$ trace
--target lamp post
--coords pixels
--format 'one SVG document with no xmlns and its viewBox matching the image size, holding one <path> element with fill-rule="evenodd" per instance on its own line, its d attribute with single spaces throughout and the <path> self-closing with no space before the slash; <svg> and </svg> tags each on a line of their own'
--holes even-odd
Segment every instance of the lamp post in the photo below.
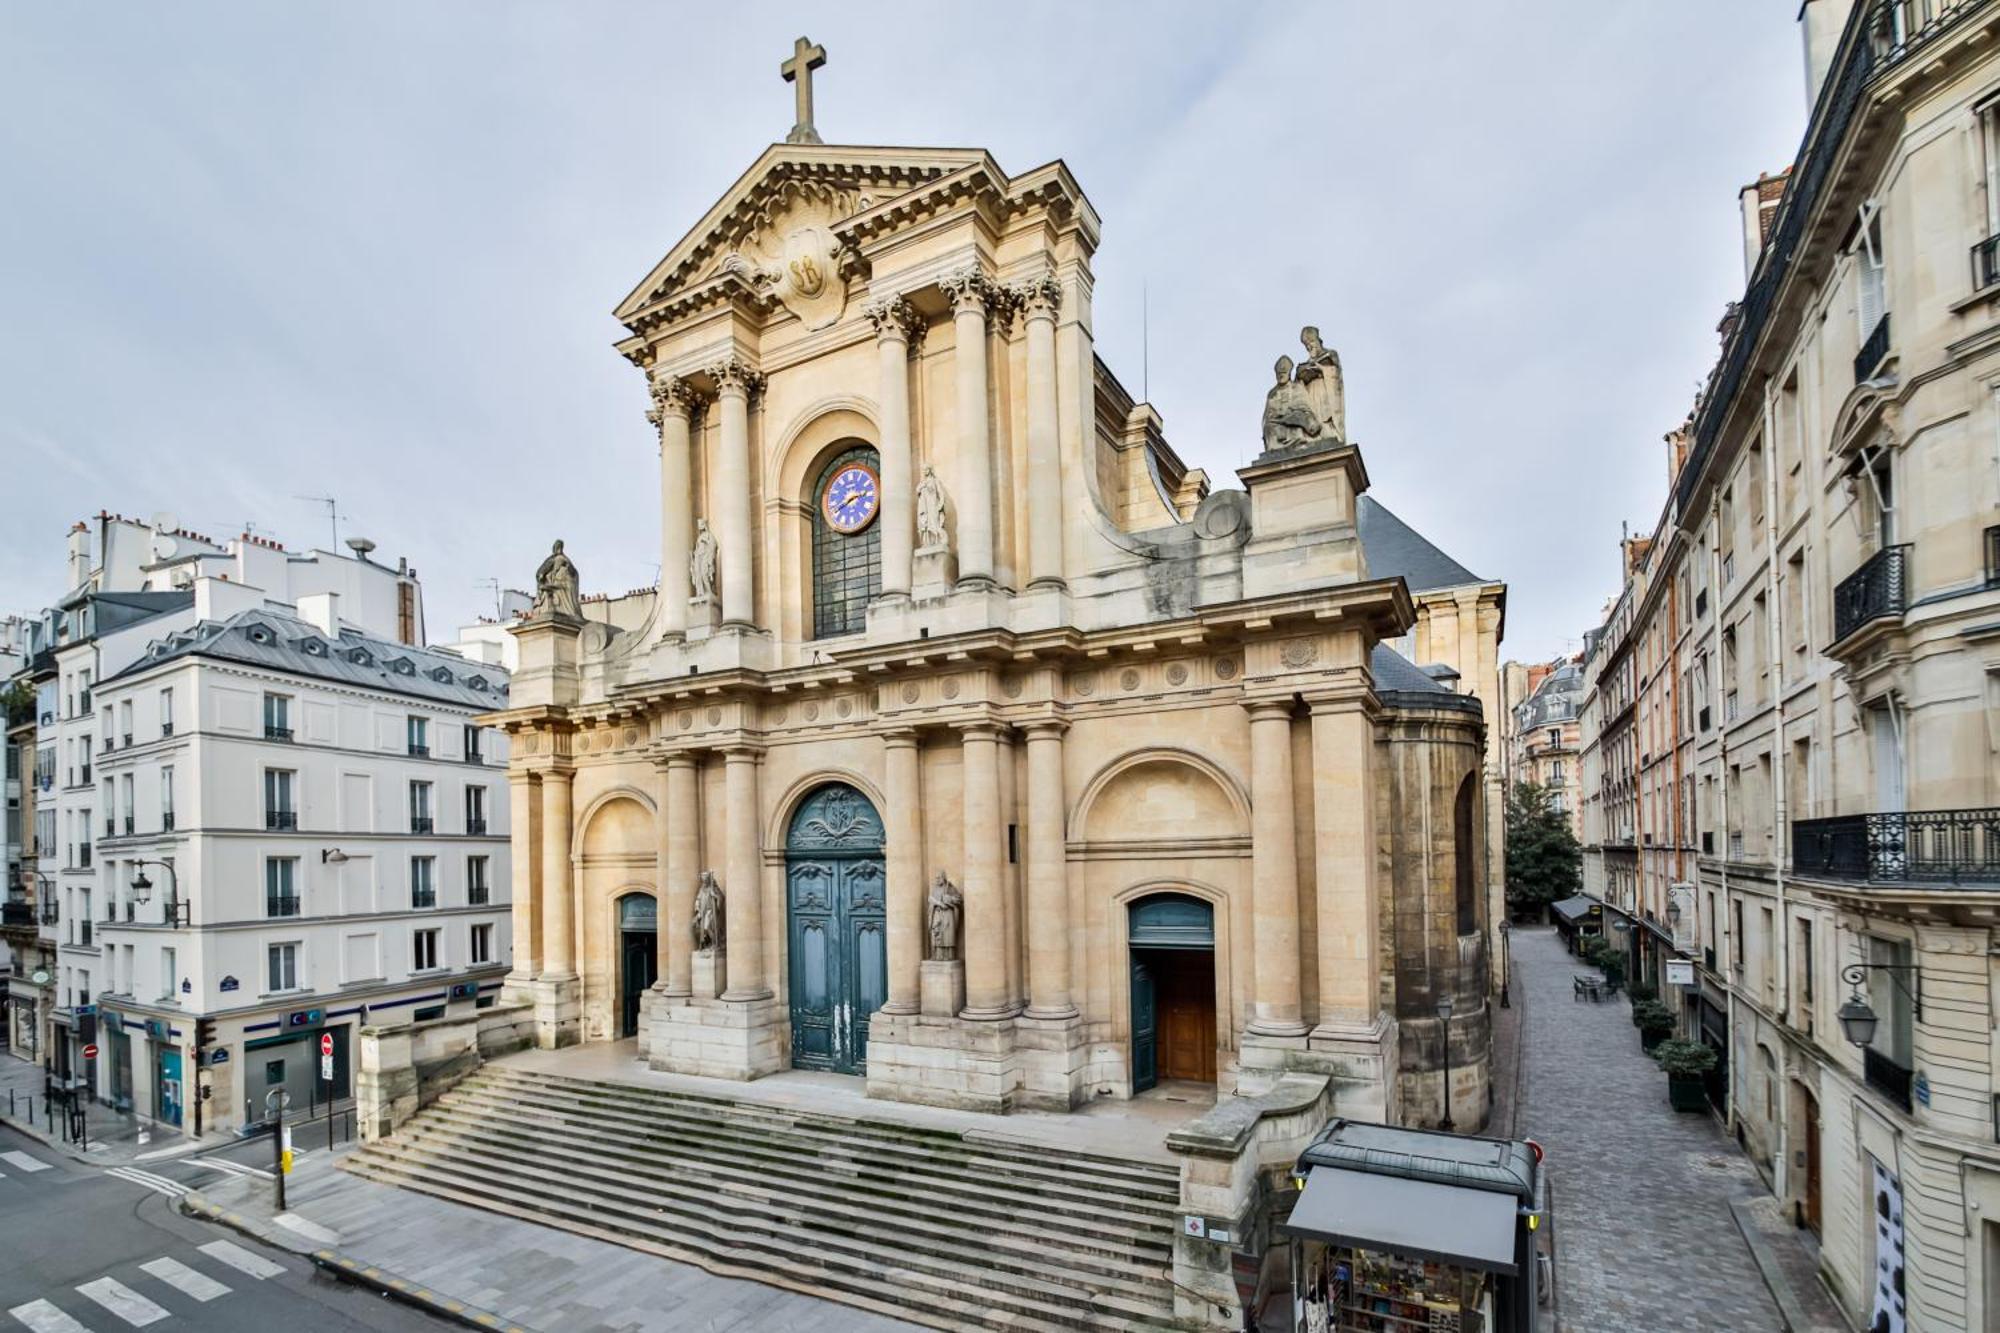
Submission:
<svg viewBox="0 0 2000 1333">
<path fill-rule="evenodd" d="M 163 913 L 163 924 L 179 927 L 190 925 L 188 904 L 179 898 L 177 874 L 172 863 L 164 860 L 139 859 L 134 861 L 135 873 L 130 885 L 141 905 L 150 903 L 153 883 L 145 874 L 143 867 L 154 864 L 164 870 L 169 881 L 168 896 Z"/>
<path fill-rule="evenodd" d="M 1436 1004 L 1436 1012 L 1441 1024 L 1441 1039 L 1444 1061 L 1444 1074 L 1442 1100 L 1443 1114 L 1438 1128 L 1446 1132 L 1455 1132 L 1455 1126 L 1451 1112 L 1451 1069 L 1449 1024 L 1454 1008 L 1453 999 L 1448 995 L 1439 999 Z"/>
<path fill-rule="evenodd" d="M 1915 1019 L 1922 1019 L 1921 973 L 1915 964 L 1857 963 L 1845 967 L 1839 975 L 1850 987 L 1850 995 L 1837 1012 L 1837 1019 L 1845 1038 L 1853 1045 L 1865 1048 L 1871 1044 L 1879 1023 L 1877 1013 L 1859 990 L 1868 973 L 1878 970 L 1887 972 L 1912 1000 Z M 1916 979 L 1914 986 L 1901 980 L 1896 974 L 1907 971 Z"/>
</svg>

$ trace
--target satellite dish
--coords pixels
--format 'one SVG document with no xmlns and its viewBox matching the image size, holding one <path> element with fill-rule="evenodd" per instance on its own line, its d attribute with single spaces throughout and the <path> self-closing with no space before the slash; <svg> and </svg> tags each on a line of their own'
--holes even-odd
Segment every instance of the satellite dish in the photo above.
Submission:
<svg viewBox="0 0 2000 1333">
<path fill-rule="evenodd" d="M 370 553 L 376 548 L 376 544 L 372 539 L 357 536 L 348 538 L 345 543 L 355 554 L 359 559 L 367 560 Z"/>
</svg>

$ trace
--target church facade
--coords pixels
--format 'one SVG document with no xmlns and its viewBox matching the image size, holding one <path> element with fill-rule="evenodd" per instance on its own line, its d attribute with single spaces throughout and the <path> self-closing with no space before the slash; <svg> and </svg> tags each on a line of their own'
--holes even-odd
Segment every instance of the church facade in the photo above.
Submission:
<svg viewBox="0 0 2000 1333">
<path fill-rule="evenodd" d="M 1368 473 L 1345 428 L 1338 357 L 1312 336 L 1267 397 L 1263 451 L 1230 488 L 1212 489 L 1093 352 L 1091 305 L 1099 217 L 1061 162 L 1011 176 L 983 151 L 827 146 L 802 127 L 763 154 L 619 306 L 622 354 L 648 379 L 660 449 L 660 586 L 614 599 L 580 599 L 567 554 L 544 563 L 507 710 L 486 719 L 510 733 L 515 924 L 510 994 L 533 1002 L 542 1045 L 634 1038 L 652 1067 L 742 1080 L 794 1067 L 851 1073 L 881 1097 L 993 1111 L 1069 1108 L 1178 1081 L 1253 1092 L 1286 1070 L 1326 1073 L 1342 1114 L 1431 1125 L 1444 1110 L 1447 1041 L 1454 1122 L 1474 1129 L 1487 1109 L 1492 859 L 1483 703 L 1395 653 L 1419 618 L 1405 580 L 1372 575 L 1356 519 Z"/>
</svg>

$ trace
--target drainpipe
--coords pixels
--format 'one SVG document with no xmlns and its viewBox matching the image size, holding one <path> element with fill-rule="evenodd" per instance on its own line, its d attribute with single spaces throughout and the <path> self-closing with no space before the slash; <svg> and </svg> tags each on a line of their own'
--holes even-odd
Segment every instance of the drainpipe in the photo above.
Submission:
<svg viewBox="0 0 2000 1333">
<path fill-rule="evenodd" d="M 1764 524 L 1767 561 L 1766 579 L 1770 613 L 1767 617 L 1767 649 L 1774 715 L 1772 735 L 1772 858 L 1776 904 L 1774 919 L 1778 935 L 1773 952 L 1776 960 L 1778 1020 L 1781 1031 L 1789 1024 L 1791 983 L 1790 930 L 1786 894 L 1786 870 L 1790 855 L 1785 760 L 1785 684 L 1782 645 L 1782 603 L 1778 593 L 1777 522 L 1778 495 L 1775 393 L 1768 379 L 1765 388 L 1764 422 L 1766 502 Z M 1787 1197 L 1789 1173 L 1789 1080 L 1783 1067 L 1777 1071 L 1776 1122 L 1773 1129 L 1773 1192 L 1781 1201 Z"/>
<path fill-rule="evenodd" d="M 1725 1129 L 1733 1135 L 1736 1125 L 1736 1106 L 1733 1090 L 1736 1073 L 1734 1055 L 1737 1025 L 1736 1004 L 1737 980 L 1734 963 L 1733 912 L 1729 894 L 1728 865 L 1729 800 L 1726 772 L 1728 752 L 1727 721 L 1720 706 L 1721 688 L 1720 625 L 1724 612 L 1721 596 L 1719 512 L 1719 498 L 1712 498 L 1709 505 L 1710 539 L 1708 543 L 1709 586 L 1712 609 L 1711 633 L 1714 643 L 1716 714 L 1719 735 L 1718 800 L 1723 849 L 1720 858 L 1721 921 L 1717 930 L 1723 944 L 1722 960 L 1725 983 L 1725 1010 L 1728 1036 L 1724 1054 L 1730 1064 L 1730 1075 L 1725 1081 Z"/>
</svg>

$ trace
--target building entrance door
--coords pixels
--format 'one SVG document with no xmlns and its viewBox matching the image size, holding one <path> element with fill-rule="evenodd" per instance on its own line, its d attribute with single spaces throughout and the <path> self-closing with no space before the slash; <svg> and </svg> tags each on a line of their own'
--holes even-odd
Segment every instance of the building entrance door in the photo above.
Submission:
<svg viewBox="0 0 2000 1333">
<path fill-rule="evenodd" d="M 642 995 L 657 981 L 657 915 L 655 898 L 645 894 L 634 893 L 622 896 L 618 901 L 620 941 L 620 1001 L 618 1034 L 621 1038 L 637 1035 Z"/>
<path fill-rule="evenodd" d="M 158 1111 L 156 1118 L 162 1123 L 177 1127 L 182 1124 L 182 1054 L 179 1048 L 170 1046 L 157 1046 L 156 1052 L 155 1086 Z"/>
<path fill-rule="evenodd" d="M 1141 899 L 1129 908 L 1133 1092 L 1145 1091 L 1163 1080 L 1215 1081 L 1216 1076 L 1217 1038 L 1212 907 L 1206 903 L 1185 895 L 1163 894 Z"/>
<path fill-rule="evenodd" d="M 865 1073 L 869 1016 L 886 1000 L 885 875 L 882 820 L 866 797 L 846 784 L 830 784 L 814 791 L 796 810 L 788 832 L 786 862 L 788 969 L 793 1066 L 854 1074 Z"/>
<path fill-rule="evenodd" d="M 1818 1104 L 1813 1094 L 1802 1086 L 1794 1084 L 1800 1096 L 1800 1111 L 1803 1119 L 1805 1167 L 1804 1189 L 1801 1204 L 1801 1219 L 1804 1225 L 1817 1236 L 1822 1234 L 1821 1211 L 1821 1130 Z"/>
</svg>

